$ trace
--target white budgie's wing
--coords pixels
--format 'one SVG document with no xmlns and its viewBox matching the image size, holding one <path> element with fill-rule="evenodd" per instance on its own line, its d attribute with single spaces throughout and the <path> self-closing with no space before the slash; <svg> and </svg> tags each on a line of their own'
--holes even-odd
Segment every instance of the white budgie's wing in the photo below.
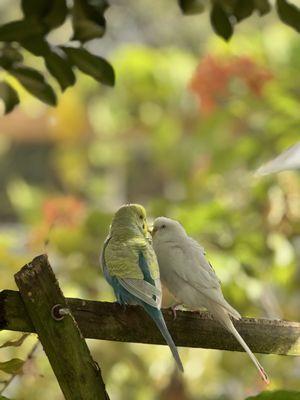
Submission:
<svg viewBox="0 0 300 400">
<path fill-rule="evenodd" d="M 182 268 L 177 268 L 175 272 L 178 278 L 182 279 L 185 283 L 196 290 L 203 297 L 210 301 L 217 303 L 229 312 L 233 316 L 236 318 L 240 318 L 239 314 L 225 299 L 222 293 L 220 282 L 214 270 L 205 257 L 204 249 L 192 238 L 188 237 L 186 242 L 176 247 L 176 253 L 174 256 L 181 260 Z"/>
<path fill-rule="evenodd" d="M 195 258 L 199 260 L 201 268 L 202 268 L 206 271 L 209 276 L 210 285 L 214 287 L 220 287 L 220 281 L 217 276 L 210 262 L 206 259 L 205 254 L 206 254 L 204 248 L 197 241 L 190 237 L 188 237 L 188 242 L 193 254 Z"/>
<path fill-rule="evenodd" d="M 156 308 L 160 308 L 161 306 L 162 297 L 160 281 L 159 279 L 154 280 L 155 286 L 151 284 L 144 280 L 139 279 L 119 278 L 117 279 L 123 287 L 130 293 L 146 303 Z"/>
<path fill-rule="evenodd" d="M 185 241 L 168 244 L 168 252 L 170 255 L 170 266 L 161 271 L 162 275 L 167 274 L 171 279 L 172 274 L 176 274 L 177 278 L 200 290 L 210 290 L 214 288 L 220 288 L 220 284 L 218 279 L 212 268 L 205 258 L 204 256 L 203 249 L 199 244 L 192 239 L 187 237 Z M 163 259 L 163 254 L 159 256 Z"/>
<path fill-rule="evenodd" d="M 209 276 L 209 282 L 208 286 L 211 285 L 211 290 L 205 290 L 204 293 L 206 296 L 226 309 L 233 317 L 238 319 L 242 316 L 226 301 L 223 295 L 220 282 L 210 262 L 206 259 L 204 250 L 202 246 L 197 242 L 193 239 L 189 237 L 189 243 L 193 253 L 196 258 L 200 262 L 199 269 L 204 269 Z M 199 281 L 195 281 L 196 287 L 199 285 Z"/>
</svg>

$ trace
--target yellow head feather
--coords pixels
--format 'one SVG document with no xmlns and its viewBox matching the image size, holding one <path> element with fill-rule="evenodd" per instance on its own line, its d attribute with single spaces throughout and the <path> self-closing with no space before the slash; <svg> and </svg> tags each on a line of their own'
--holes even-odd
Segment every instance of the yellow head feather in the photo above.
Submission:
<svg viewBox="0 0 300 400">
<path fill-rule="evenodd" d="M 115 214 L 112 223 L 111 228 L 111 232 L 122 231 L 124 232 L 124 230 L 134 232 L 135 234 L 139 232 L 146 236 L 148 232 L 148 227 L 146 217 L 146 213 L 145 209 L 142 205 L 136 204 L 126 204 L 121 207 Z"/>
<path fill-rule="evenodd" d="M 148 238 L 148 228 L 146 218 L 146 212 L 143 206 L 136 204 L 128 204 L 123 206 L 115 213 L 110 230 L 110 239 L 105 252 L 105 258 L 109 272 L 112 276 L 116 276 L 126 278 L 143 279 L 143 274 L 139 264 L 139 255 L 141 251 L 147 260 L 148 268 L 153 279 L 157 279 L 159 275 L 158 263 L 153 249 L 150 244 Z"/>
</svg>

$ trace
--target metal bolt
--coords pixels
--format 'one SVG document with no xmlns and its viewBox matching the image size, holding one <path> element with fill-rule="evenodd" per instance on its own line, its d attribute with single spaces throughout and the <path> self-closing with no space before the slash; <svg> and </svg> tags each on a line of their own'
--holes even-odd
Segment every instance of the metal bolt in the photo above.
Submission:
<svg viewBox="0 0 300 400">
<path fill-rule="evenodd" d="M 58 321 L 62 320 L 66 315 L 70 314 L 70 310 L 68 308 L 64 308 L 61 304 L 57 304 L 52 307 L 51 312 L 52 318 Z"/>
</svg>

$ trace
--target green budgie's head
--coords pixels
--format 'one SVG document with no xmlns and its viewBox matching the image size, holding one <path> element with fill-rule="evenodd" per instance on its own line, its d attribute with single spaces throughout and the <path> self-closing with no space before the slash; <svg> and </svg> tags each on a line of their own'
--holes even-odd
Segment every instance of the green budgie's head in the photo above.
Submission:
<svg viewBox="0 0 300 400">
<path fill-rule="evenodd" d="M 147 236 L 148 232 L 148 227 L 146 217 L 146 212 L 143 206 L 136 204 L 126 204 L 121 207 L 115 214 L 111 226 L 111 232 L 123 231 L 126 230 L 130 231 L 135 234 L 139 234 L 140 233 Z"/>
</svg>

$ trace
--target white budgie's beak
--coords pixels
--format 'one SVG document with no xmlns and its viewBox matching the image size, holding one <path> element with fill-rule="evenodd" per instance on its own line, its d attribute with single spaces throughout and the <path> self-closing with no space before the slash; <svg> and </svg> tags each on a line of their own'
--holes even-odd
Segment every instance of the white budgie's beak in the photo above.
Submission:
<svg viewBox="0 0 300 400">
<path fill-rule="evenodd" d="M 155 227 L 153 227 L 150 233 L 151 233 L 151 234 L 153 238 L 158 229 Z"/>
</svg>

